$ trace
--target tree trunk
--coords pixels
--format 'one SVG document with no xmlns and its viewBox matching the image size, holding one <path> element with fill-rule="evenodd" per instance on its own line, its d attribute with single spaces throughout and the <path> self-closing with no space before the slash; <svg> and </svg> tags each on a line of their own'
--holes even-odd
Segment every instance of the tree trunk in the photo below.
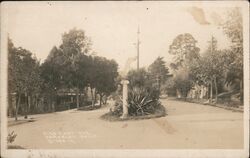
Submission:
<svg viewBox="0 0 250 158">
<path fill-rule="evenodd" d="M 99 97 L 100 101 L 100 108 L 102 104 L 102 99 L 103 95 L 99 94 L 100 98 Z"/>
<path fill-rule="evenodd" d="M 27 119 L 28 118 L 27 113 L 29 104 L 28 106 L 29 102 L 29 100 L 28 95 L 29 94 L 25 93 L 25 100 L 24 113 L 25 117 L 24 115 L 24 119 Z"/>
<path fill-rule="evenodd" d="M 15 116 L 15 121 L 17 121 L 18 110 L 19 108 L 21 98 L 21 94 L 19 92 L 18 96 L 18 100 L 16 105 Z"/>
<path fill-rule="evenodd" d="M 54 111 L 55 113 L 55 101 L 52 101 L 52 109 L 51 107 L 53 113 Z"/>
<path fill-rule="evenodd" d="M 94 94 L 93 93 L 93 89 L 91 87 L 91 96 L 92 106 L 96 105 L 95 104 Z"/>
<path fill-rule="evenodd" d="M 26 118 L 28 118 L 28 115 L 30 111 L 31 103 L 31 96 L 29 95 L 27 95 L 27 105 L 28 105 L 26 109 Z"/>
<path fill-rule="evenodd" d="M 39 97 L 35 96 L 35 111 L 38 112 L 39 111 L 40 113 L 40 110 L 37 109 L 39 109 L 38 104 L 38 98 Z"/>
<path fill-rule="evenodd" d="M 244 95 L 243 90 L 243 80 L 241 78 L 240 83 L 240 100 L 242 104 L 243 102 L 243 93 Z"/>
<path fill-rule="evenodd" d="M 217 98 L 218 94 L 217 81 L 215 77 L 214 81 L 215 87 L 215 103 L 217 103 L 217 102 L 218 96 Z"/>
<path fill-rule="evenodd" d="M 55 94 L 53 97 L 52 95 L 51 101 L 50 112 L 54 112 L 55 110 L 55 96 L 56 98 Z"/>
<path fill-rule="evenodd" d="M 94 95 L 94 105 L 97 101 L 96 102 L 97 97 L 97 93 L 95 88 Z"/>
<path fill-rule="evenodd" d="M 88 99 L 88 95 L 86 89 L 84 87 L 83 92 L 82 102 L 85 103 Z M 85 104 L 84 105 L 85 107 Z"/>
<path fill-rule="evenodd" d="M 48 109 L 48 113 L 49 112 L 53 111 L 51 110 L 52 108 L 52 97 L 53 96 L 49 97 L 48 102 L 49 103 L 48 107 L 47 111 Z"/>
<path fill-rule="evenodd" d="M 10 95 L 11 98 L 9 98 L 11 105 L 8 110 L 9 114 L 10 118 L 11 117 L 15 116 L 15 112 L 14 114 L 15 110 L 14 112 L 17 102 L 17 96 L 15 95 Z"/>
<path fill-rule="evenodd" d="M 76 93 L 76 97 L 77 109 L 79 109 L 79 88 L 77 88 Z"/>
<path fill-rule="evenodd" d="M 206 96 L 208 101 L 209 97 L 209 91 L 208 93 L 209 89 L 209 86 L 206 86 Z"/>
<path fill-rule="evenodd" d="M 106 105 L 107 104 L 107 100 L 108 100 L 107 96 L 105 96 L 104 104 Z"/>
<path fill-rule="evenodd" d="M 27 110 L 28 114 L 30 114 L 31 105 L 33 104 L 32 101 L 32 96 L 30 96 L 32 95 L 28 96 L 28 112 Z"/>
<path fill-rule="evenodd" d="M 211 80 L 210 87 L 210 102 L 212 102 L 213 94 L 213 85 Z"/>
</svg>

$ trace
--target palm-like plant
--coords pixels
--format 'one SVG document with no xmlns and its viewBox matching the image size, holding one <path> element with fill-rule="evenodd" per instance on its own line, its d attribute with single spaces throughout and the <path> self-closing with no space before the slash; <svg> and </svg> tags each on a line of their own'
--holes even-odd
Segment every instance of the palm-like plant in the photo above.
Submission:
<svg viewBox="0 0 250 158">
<path fill-rule="evenodd" d="M 132 88 L 129 92 L 128 100 L 129 108 L 128 106 L 129 114 L 132 115 L 145 115 L 154 113 L 154 112 L 156 108 L 159 104 L 158 100 L 156 99 L 152 96 L 152 92 L 144 88 L 140 88 L 136 87 L 137 88 Z"/>
</svg>

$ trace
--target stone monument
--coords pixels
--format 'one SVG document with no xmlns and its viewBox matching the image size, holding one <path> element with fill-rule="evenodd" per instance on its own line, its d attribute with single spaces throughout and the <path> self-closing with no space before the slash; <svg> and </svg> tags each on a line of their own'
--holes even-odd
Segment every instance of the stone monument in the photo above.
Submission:
<svg viewBox="0 0 250 158">
<path fill-rule="evenodd" d="M 126 77 L 128 72 L 130 68 L 130 66 L 133 62 L 137 60 L 137 58 L 135 57 L 130 57 L 132 58 L 128 58 L 126 62 L 125 66 L 122 72 L 121 73 L 122 78 L 123 78 L 121 82 L 121 83 L 123 86 L 123 95 L 122 99 L 123 103 L 123 113 L 121 117 L 122 118 L 124 119 L 125 118 L 128 116 L 128 86 L 129 82 L 126 78 L 128 77 Z"/>
<path fill-rule="evenodd" d="M 122 99 L 123 103 L 123 113 L 121 117 L 122 119 L 127 118 L 128 114 L 128 87 L 129 81 L 124 79 L 124 80 L 121 81 L 121 83 L 123 86 L 123 95 Z"/>
</svg>

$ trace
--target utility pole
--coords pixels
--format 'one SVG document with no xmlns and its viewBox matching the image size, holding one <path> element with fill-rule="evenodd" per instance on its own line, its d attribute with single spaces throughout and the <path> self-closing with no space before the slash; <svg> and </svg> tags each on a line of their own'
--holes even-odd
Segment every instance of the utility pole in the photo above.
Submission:
<svg viewBox="0 0 250 158">
<path fill-rule="evenodd" d="M 210 102 L 212 102 L 213 94 L 213 82 L 211 79 L 211 83 L 209 84 L 211 84 L 210 93 Z M 211 38 L 211 43 L 210 52 L 212 55 L 213 58 L 213 35 Z"/>
<path fill-rule="evenodd" d="M 139 58 L 140 44 L 140 39 L 139 38 L 140 30 L 138 25 L 137 38 L 137 70 L 139 70 Z"/>
<path fill-rule="evenodd" d="M 210 95 L 210 99 L 212 103 L 213 95 L 213 81 L 215 83 L 216 97 L 215 95 L 216 102 L 217 100 L 217 87 L 216 82 L 213 76 L 212 77 L 210 85 L 211 83 Z M 210 51 L 212 58 L 212 60 L 214 60 L 213 57 L 214 59 L 213 53 L 214 55 L 214 50 L 215 48 L 216 50 L 216 46 L 214 49 L 214 46 L 215 42 L 217 42 L 215 38 L 212 36 L 211 38 L 211 42 L 208 42 L 211 44 Z M 214 67 L 216 65 L 213 65 L 213 69 Z"/>
<path fill-rule="evenodd" d="M 211 42 L 208 42 L 212 45 L 211 46 L 210 50 L 213 55 L 213 50 L 216 48 L 213 47 L 215 42 L 216 42 L 216 38 L 215 40 L 214 36 L 211 37 Z"/>
</svg>

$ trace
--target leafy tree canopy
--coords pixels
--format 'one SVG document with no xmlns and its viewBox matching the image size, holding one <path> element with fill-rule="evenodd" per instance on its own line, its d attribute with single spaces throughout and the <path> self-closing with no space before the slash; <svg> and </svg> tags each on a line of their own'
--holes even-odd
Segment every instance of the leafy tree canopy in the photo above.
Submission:
<svg viewBox="0 0 250 158">
<path fill-rule="evenodd" d="M 165 65 L 165 60 L 164 62 L 163 57 L 158 57 L 149 67 L 148 69 L 151 76 L 155 78 L 158 77 L 158 80 L 159 78 L 161 82 L 164 83 L 166 80 L 168 76 L 169 72 L 168 68 Z"/>
<path fill-rule="evenodd" d="M 199 58 L 199 52 L 200 50 L 196 45 L 197 42 L 191 34 L 187 33 L 183 34 L 181 34 L 177 36 L 169 47 L 169 54 L 171 54 L 175 55 L 174 59 L 175 61 L 172 65 L 173 68 L 177 68 L 180 66 L 188 66 L 188 62 L 189 63 L 198 58 Z"/>
</svg>

